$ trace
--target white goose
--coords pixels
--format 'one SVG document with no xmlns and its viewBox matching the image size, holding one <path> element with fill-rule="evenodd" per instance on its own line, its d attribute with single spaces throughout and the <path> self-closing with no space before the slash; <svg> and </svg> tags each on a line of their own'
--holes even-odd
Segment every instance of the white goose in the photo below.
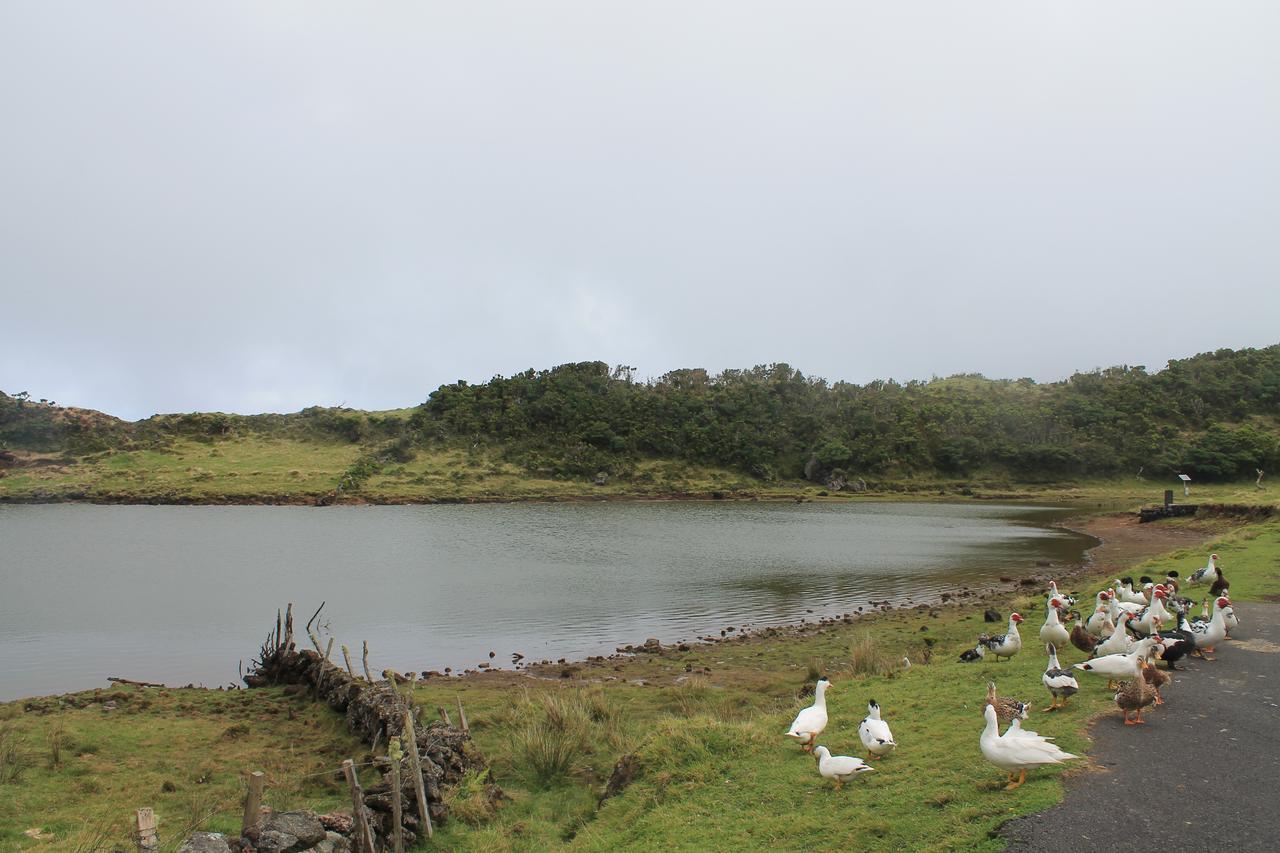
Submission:
<svg viewBox="0 0 1280 853">
<path fill-rule="evenodd" d="M 1026 771 L 1030 768 L 1061 763 L 1077 756 L 1063 751 L 1047 739 L 1026 731 L 1015 733 L 1013 726 L 1003 737 L 999 733 L 995 708 L 989 705 L 984 710 L 985 726 L 980 739 L 981 753 L 989 762 L 1007 774 L 1009 780 L 1004 790 L 1014 790 L 1025 782 Z M 1019 779 L 1014 780 L 1014 771 L 1020 771 Z"/>
<path fill-rule="evenodd" d="M 833 780 L 836 786 L 836 790 L 840 790 L 845 783 L 862 773 L 876 770 L 858 758 L 849 756 L 832 756 L 826 746 L 817 746 L 814 753 L 818 761 L 818 771 L 822 777 Z"/>
<path fill-rule="evenodd" d="M 896 743 L 887 723 L 882 720 L 880 706 L 873 698 L 868 704 L 868 715 L 861 723 L 859 727 L 859 737 L 873 759 L 887 755 L 896 749 Z"/>
<path fill-rule="evenodd" d="M 785 736 L 801 741 L 803 749 L 807 752 L 812 751 L 817 737 L 825 728 L 828 722 L 825 694 L 831 687 L 830 681 L 824 676 L 817 681 L 815 687 L 815 700 L 813 704 L 799 712 Z"/>
</svg>

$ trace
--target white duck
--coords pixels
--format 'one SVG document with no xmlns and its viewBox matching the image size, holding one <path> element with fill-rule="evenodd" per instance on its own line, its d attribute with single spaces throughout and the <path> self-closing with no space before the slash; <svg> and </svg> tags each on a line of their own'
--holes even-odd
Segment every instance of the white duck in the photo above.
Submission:
<svg viewBox="0 0 1280 853">
<path fill-rule="evenodd" d="M 985 726 L 980 739 L 981 750 L 985 759 L 1008 775 L 1006 790 L 1014 790 L 1025 782 L 1027 768 L 1058 764 L 1077 756 L 1063 751 L 1047 739 L 1026 731 L 1014 734 L 1013 727 L 1003 736 L 999 735 L 996 711 L 989 705 L 984 710 Z M 1014 782 L 1014 771 L 1020 771 L 1020 777 Z"/>
<path fill-rule="evenodd" d="M 998 662 L 1002 658 L 1012 658 L 1021 648 L 1021 640 L 1017 625 L 1024 619 L 1016 612 L 1010 615 L 1007 634 L 990 637 L 986 636 L 979 638 L 979 645 L 984 646 L 986 650 L 995 655 Z"/>
<path fill-rule="evenodd" d="M 1131 578 L 1127 577 L 1122 580 L 1117 579 L 1112 581 L 1113 591 L 1113 597 L 1123 604 L 1136 604 L 1142 606 L 1147 605 L 1147 600 L 1140 590 L 1135 590 L 1133 586 L 1133 582 Z"/>
<path fill-rule="evenodd" d="M 1023 721 L 1027 719 L 1029 715 L 1029 709 L 1024 707 L 1021 713 L 1015 716 L 1012 720 L 1009 727 L 1006 731 L 1004 736 L 1008 738 L 1020 737 L 1029 738 L 1040 738 L 1037 732 L 1022 728 Z M 1051 741 L 1056 738 L 1050 737 L 1044 737 L 1042 740 Z"/>
<path fill-rule="evenodd" d="M 1193 654 L 1206 660 L 1215 660 L 1205 656 L 1205 652 L 1212 652 L 1215 646 L 1226 638 L 1226 618 L 1228 613 L 1234 615 L 1228 599 L 1219 597 L 1214 603 L 1214 613 L 1208 622 L 1196 621 L 1187 624 L 1186 629 L 1190 631 L 1195 639 L 1196 649 Z"/>
<path fill-rule="evenodd" d="M 1070 634 L 1063 625 L 1059 617 L 1059 609 L 1064 605 L 1060 598 L 1051 598 L 1046 609 L 1046 620 L 1039 633 L 1039 637 L 1042 644 L 1051 644 L 1064 647 L 1070 642 Z"/>
<path fill-rule="evenodd" d="M 1224 621 L 1226 632 L 1228 636 L 1238 626 L 1239 621 L 1234 612 L 1234 608 L 1230 604 L 1229 598 L 1224 595 L 1214 601 L 1213 604 L 1212 612 L 1216 612 L 1219 608 L 1217 604 L 1218 600 L 1227 600 L 1226 611 L 1224 614 Z"/>
<path fill-rule="evenodd" d="M 1111 593 L 1106 590 L 1101 590 L 1095 598 L 1095 607 L 1093 615 L 1087 620 L 1085 627 L 1088 632 L 1094 636 L 1101 637 L 1110 632 L 1105 627 L 1109 619 L 1109 604 Z"/>
<path fill-rule="evenodd" d="M 1162 645 L 1159 639 L 1152 637 L 1134 642 L 1127 654 L 1111 654 L 1074 665 L 1075 669 L 1107 677 L 1112 690 L 1118 680 L 1140 678 L 1141 674 L 1139 660 L 1145 659 L 1151 654 L 1154 647 Z"/>
<path fill-rule="evenodd" d="M 1073 596 L 1066 595 L 1059 592 L 1056 581 L 1050 581 L 1048 594 L 1046 598 L 1046 607 L 1055 607 L 1061 610 L 1067 609 L 1075 604 L 1076 600 Z M 1057 604 L 1052 604 L 1055 599 L 1059 600 Z"/>
<path fill-rule="evenodd" d="M 1094 650 L 1094 656 L 1098 657 L 1119 654 L 1124 654 L 1128 652 L 1133 642 L 1126 631 L 1125 624 L 1128 620 L 1136 618 L 1134 614 L 1126 613 L 1120 622 L 1115 625 L 1109 637 L 1097 645 Z"/>
<path fill-rule="evenodd" d="M 835 782 L 836 790 L 840 790 L 845 783 L 861 773 L 873 771 L 875 769 L 856 757 L 846 756 L 832 756 L 826 746 L 817 746 L 813 752 L 818 762 L 818 770 L 821 776 Z"/>
<path fill-rule="evenodd" d="M 1078 682 L 1069 670 L 1061 668 L 1054 644 L 1049 644 L 1047 648 L 1048 656 L 1048 663 L 1041 680 L 1052 695 L 1052 704 L 1044 711 L 1052 711 L 1065 706 L 1066 699 L 1078 692 L 1079 688 Z"/>
<path fill-rule="evenodd" d="M 1217 571 L 1216 562 L 1219 556 L 1215 553 L 1209 556 L 1207 565 L 1193 572 L 1188 578 L 1188 583 L 1193 584 L 1197 584 L 1213 580 L 1217 577 Z"/>
<path fill-rule="evenodd" d="M 802 742 L 803 749 L 807 752 L 812 751 L 817 737 L 825 728 L 828 722 L 825 694 L 831 687 L 830 681 L 824 676 L 817 681 L 815 687 L 815 702 L 798 713 L 786 735 Z"/>
<path fill-rule="evenodd" d="M 1143 604 L 1124 602 L 1119 601 L 1116 596 L 1112 596 L 1109 600 L 1108 607 L 1109 616 L 1114 623 L 1118 623 L 1122 621 L 1123 614 L 1129 613 L 1138 614 L 1145 606 L 1145 598 Z"/>
<path fill-rule="evenodd" d="M 864 746 L 868 751 L 872 759 L 882 757 L 892 752 L 897 745 L 887 723 L 882 720 L 880 706 L 873 698 L 868 704 L 868 715 L 861 723 L 859 727 L 859 736 Z"/>
<path fill-rule="evenodd" d="M 1168 624 L 1175 621 L 1173 615 L 1164 606 L 1168 593 L 1162 585 L 1154 588 L 1152 604 L 1139 614 L 1138 618 L 1130 622 L 1130 628 L 1142 636 L 1150 636 L 1155 630 L 1155 624 L 1160 623 Z"/>
</svg>

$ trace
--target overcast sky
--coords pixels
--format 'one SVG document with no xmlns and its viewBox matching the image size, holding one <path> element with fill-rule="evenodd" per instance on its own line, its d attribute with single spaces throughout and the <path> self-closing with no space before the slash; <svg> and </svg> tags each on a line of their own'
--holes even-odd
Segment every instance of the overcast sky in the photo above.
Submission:
<svg viewBox="0 0 1280 853">
<path fill-rule="evenodd" d="M 637 366 L 642 377 L 692 365 L 717 370 L 782 360 L 832 380 L 910 379 L 964 372 L 1053 380 L 1077 370 L 1122 363 L 1161 367 L 1170 356 L 1280 342 L 1280 4 L 1273 2 L 713 2 L 113 3 L 0 2 L 0 388 L 137 418 L 162 410 L 287 411 L 314 404 L 378 408 L 417 404 L 438 384 L 592 359 Z"/>
</svg>

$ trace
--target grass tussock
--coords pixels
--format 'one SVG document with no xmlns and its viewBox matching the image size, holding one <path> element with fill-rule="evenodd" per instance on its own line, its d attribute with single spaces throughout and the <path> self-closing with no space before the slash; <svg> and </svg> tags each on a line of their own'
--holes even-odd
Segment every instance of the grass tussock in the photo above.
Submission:
<svg viewBox="0 0 1280 853">
<path fill-rule="evenodd" d="M 20 782 L 23 774 L 30 766 L 30 757 L 25 748 L 20 735 L 15 726 L 8 723 L 0 724 L 0 785 L 13 784 Z"/>
<path fill-rule="evenodd" d="M 901 667 L 901 658 L 884 649 L 870 632 L 864 632 L 851 643 L 849 651 L 849 662 L 851 675 L 858 678 L 873 676 L 891 676 Z"/>
</svg>

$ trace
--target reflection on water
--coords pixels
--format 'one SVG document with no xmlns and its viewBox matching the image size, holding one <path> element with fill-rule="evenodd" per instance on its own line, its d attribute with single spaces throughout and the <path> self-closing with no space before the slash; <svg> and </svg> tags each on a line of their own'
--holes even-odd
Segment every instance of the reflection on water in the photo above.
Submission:
<svg viewBox="0 0 1280 853">
<path fill-rule="evenodd" d="M 0 698 L 101 686 L 109 675 L 175 683 L 225 684 L 235 680 L 237 663 L 252 656 L 282 603 L 293 601 L 303 620 L 324 599 L 326 628 L 348 645 L 369 639 L 375 666 L 418 670 L 473 666 L 496 650 L 500 662 L 515 650 L 531 658 L 581 657 L 654 636 L 669 640 L 719 631 L 720 627 L 777 624 L 815 614 L 850 611 L 872 600 L 917 598 L 1034 567 L 1036 560 L 1075 563 L 1092 540 L 1047 525 L 1066 511 L 967 504 L 793 504 L 716 502 L 384 507 L 106 507 L 69 505 L 0 507 Z"/>
</svg>

